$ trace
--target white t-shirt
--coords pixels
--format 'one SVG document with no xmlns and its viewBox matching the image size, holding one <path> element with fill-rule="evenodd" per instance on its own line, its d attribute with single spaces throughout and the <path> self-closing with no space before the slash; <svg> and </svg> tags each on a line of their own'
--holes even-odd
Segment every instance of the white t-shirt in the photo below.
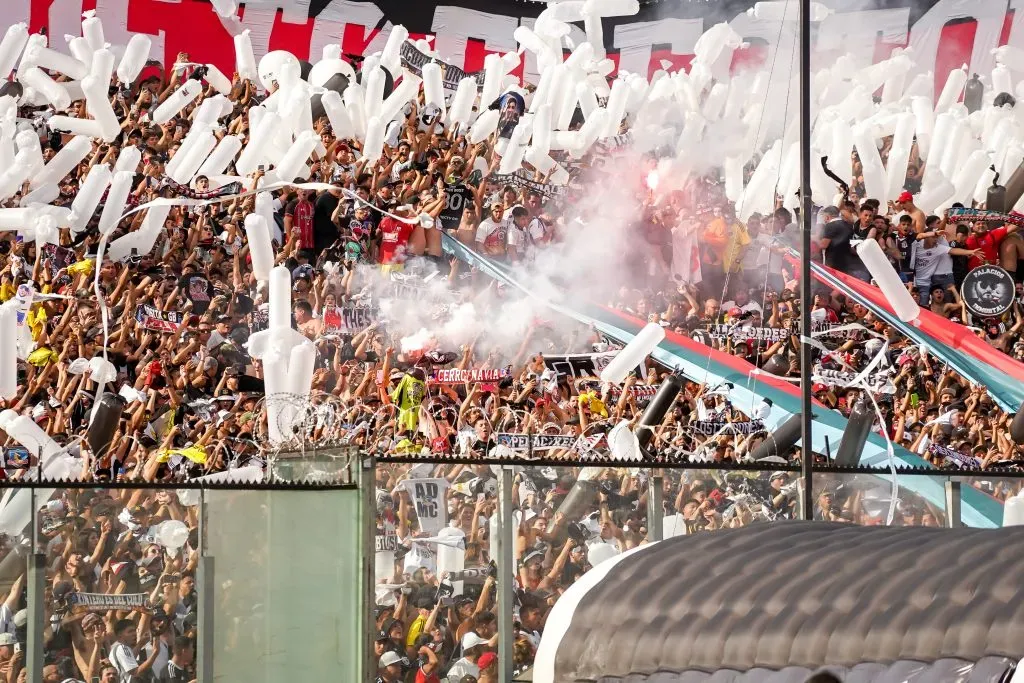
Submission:
<svg viewBox="0 0 1024 683">
<path fill-rule="evenodd" d="M 131 675 L 131 672 L 135 671 L 138 667 L 137 659 L 131 649 L 126 645 L 117 641 L 113 646 L 110 653 L 110 661 L 117 670 L 119 683 L 136 683 L 138 677 Z"/>
<path fill-rule="evenodd" d="M 478 244 L 482 244 L 486 247 L 497 247 L 504 244 L 508 227 L 507 222 L 503 219 L 499 221 L 495 221 L 489 217 L 480 223 L 476 231 L 475 240 Z"/>
<path fill-rule="evenodd" d="M 478 678 L 480 673 L 479 667 L 465 658 L 461 658 L 455 662 L 449 670 L 447 676 L 448 683 L 459 683 L 464 676 L 471 675 L 475 678 Z"/>
<path fill-rule="evenodd" d="M 930 280 L 933 275 L 947 275 L 952 274 L 952 261 L 949 255 L 950 247 L 944 240 L 938 242 L 932 248 L 925 248 L 920 240 L 913 243 L 911 263 L 915 273 L 915 281 L 926 282 Z"/>
</svg>

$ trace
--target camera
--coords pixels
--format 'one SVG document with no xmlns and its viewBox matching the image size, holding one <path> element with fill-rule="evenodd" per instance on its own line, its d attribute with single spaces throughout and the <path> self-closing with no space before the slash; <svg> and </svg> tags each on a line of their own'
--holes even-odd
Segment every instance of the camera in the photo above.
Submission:
<svg viewBox="0 0 1024 683">
<path fill-rule="evenodd" d="M 579 522 L 572 522 L 567 525 L 567 533 L 570 539 L 578 545 L 583 545 L 588 539 L 590 535 L 589 530 Z"/>
</svg>

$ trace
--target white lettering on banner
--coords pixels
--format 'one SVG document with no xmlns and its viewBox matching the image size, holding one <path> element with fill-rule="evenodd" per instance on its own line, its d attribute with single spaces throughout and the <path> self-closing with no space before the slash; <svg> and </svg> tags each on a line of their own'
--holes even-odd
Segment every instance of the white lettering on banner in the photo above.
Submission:
<svg viewBox="0 0 1024 683">
<path fill-rule="evenodd" d="M 224 29 L 215 46 L 208 44 L 189 45 L 189 41 L 211 40 L 210 32 L 181 33 L 177 24 L 200 11 L 213 13 L 209 5 L 195 0 L 96 0 L 95 6 L 108 39 L 113 45 L 124 44 L 132 34 L 144 30 L 153 42 L 151 57 L 172 63 L 178 50 L 206 53 L 226 73 L 233 71 L 232 31 L 249 27 L 257 60 L 273 46 L 318 61 L 325 45 L 341 43 L 346 53 L 370 54 L 382 49 L 392 26 L 403 20 L 401 9 L 386 16 L 372 1 L 332 0 L 312 21 L 308 17 L 312 0 L 252 0 L 243 4 L 237 20 L 223 20 Z M 952 20 L 973 20 L 976 24 L 973 39 L 959 37 L 948 60 L 968 63 L 970 71 L 988 75 L 995 63 L 990 51 L 998 46 L 1007 13 L 1007 0 L 936 0 L 909 31 L 909 39 L 920 72 L 934 70 L 944 28 Z M 865 59 L 889 57 L 883 49 L 875 53 L 876 44 L 900 46 L 908 32 L 909 8 L 877 8 L 871 2 L 843 1 L 839 11 L 819 25 L 816 54 L 821 58 L 841 48 Z M 482 40 L 485 50 L 499 52 L 517 49 L 512 34 L 517 25 L 533 25 L 533 18 L 443 5 L 435 7 L 429 24 L 437 34 L 437 50 L 452 64 L 472 72 L 482 67 L 475 52 L 466 68 L 468 40 Z M 604 22 L 611 43 L 619 49 L 618 60 L 622 69 L 644 74 L 660 68 L 652 47 L 668 44 L 675 55 L 684 57 L 693 47 L 698 32 L 725 17 L 710 15 L 702 18 L 627 21 L 618 19 Z M 33 32 L 45 26 L 55 49 L 67 51 L 62 35 L 80 35 L 80 12 L 90 4 L 80 0 L 4 0 L 0 5 L 0 29 L 25 20 Z M 747 41 L 753 41 L 767 48 L 767 60 L 788 58 L 794 50 L 796 21 L 788 22 L 781 32 L 778 22 L 761 21 L 741 11 L 728 23 Z M 1009 33 L 1009 44 L 1024 46 L 1024 11 L 1015 11 Z M 279 10 L 282 24 L 310 26 L 307 34 L 292 28 L 273 34 Z M 535 58 L 526 52 L 525 78 L 537 81 Z M 574 25 L 570 37 L 575 45 L 583 39 L 582 28 Z M 1009 0 L 1010 9 L 1024 9 L 1024 0 Z M 935 74 L 936 89 L 940 89 L 947 73 Z M 784 86 L 790 74 L 784 75 L 772 81 Z M 427 25 L 419 18 L 419 31 Z"/>
<path fill-rule="evenodd" d="M 326 45 L 341 44 L 345 45 L 345 52 L 356 47 L 362 48 L 357 52 L 366 55 L 383 50 L 393 25 L 390 21 L 386 21 L 379 32 L 374 29 L 385 16 L 373 2 L 352 2 L 348 0 L 333 0 L 314 20 L 310 48 L 310 61 L 314 63 L 319 60 Z"/>
<path fill-rule="evenodd" d="M 918 69 L 910 74 L 934 70 L 943 27 L 951 20 L 973 18 L 977 23 L 972 52 L 968 64 L 970 71 L 988 75 L 995 64 L 990 51 L 997 47 L 1006 13 L 1006 0 L 939 0 L 916 22 L 911 32 L 910 43 Z M 936 74 L 936 97 L 948 74 Z"/>
<path fill-rule="evenodd" d="M 413 507 L 416 513 L 420 529 L 434 535 L 447 525 L 447 508 L 444 497 L 445 492 L 450 485 L 446 478 L 432 478 L 430 479 L 420 479 L 406 480 L 403 484 L 412 497 Z"/>
<path fill-rule="evenodd" d="M 435 49 L 445 61 L 465 70 L 467 45 L 470 38 L 482 41 L 488 51 L 503 52 L 516 51 L 516 43 L 512 36 L 518 24 L 518 18 L 459 7 L 441 5 L 436 8 L 431 27 L 436 36 Z"/>
<path fill-rule="evenodd" d="M 704 29 L 703 19 L 685 19 L 667 18 L 654 21 L 629 23 L 616 26 L 614 31 L 613 46 L 619 50 L 619 69 L 635 73 L 647 78 L 652 64 L 652 54 L 654 45 L 670 44 L 672 54 L 678 56 L 690 55 Z"/>
</svg>

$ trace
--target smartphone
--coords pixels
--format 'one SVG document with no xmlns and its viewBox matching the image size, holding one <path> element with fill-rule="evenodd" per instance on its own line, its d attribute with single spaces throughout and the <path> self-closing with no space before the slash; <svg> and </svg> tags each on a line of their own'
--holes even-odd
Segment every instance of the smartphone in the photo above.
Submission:
<svg viewBox="0 0 1024 683">
<path fill-rule="evenodd" d="M 910 405 L 915 408 L 918 406 L 919 401 L 919 397 L 917 393 L 912 393 L 910 396 Z"/>
<path fill-rule="evenodd" d="M 262 173 L 265 172 L 265 166 L 264 164 L 260 164 L 257 168 L 258 172 Z"/>
</svg>

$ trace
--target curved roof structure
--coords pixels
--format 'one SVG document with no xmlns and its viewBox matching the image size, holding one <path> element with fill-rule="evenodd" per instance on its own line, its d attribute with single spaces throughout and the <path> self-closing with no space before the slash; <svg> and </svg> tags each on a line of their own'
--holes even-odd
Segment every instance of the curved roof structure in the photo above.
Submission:
<svg viewBox="0 0 1024 683">
<path fill-rule="evenodd" d="M 842 524 L 786 522 L 674 538 L 626 553 L 588 572 L 552 609 L 533 673 L 536 681 L 621 683 L 703 681 L 801 681 L 820 667 L 834 668 L 845 681 L 998 681 L 1024 654 L 1024 528 L 1012 527 L 1000 530 L 862 527 Z"/>
</svg>

